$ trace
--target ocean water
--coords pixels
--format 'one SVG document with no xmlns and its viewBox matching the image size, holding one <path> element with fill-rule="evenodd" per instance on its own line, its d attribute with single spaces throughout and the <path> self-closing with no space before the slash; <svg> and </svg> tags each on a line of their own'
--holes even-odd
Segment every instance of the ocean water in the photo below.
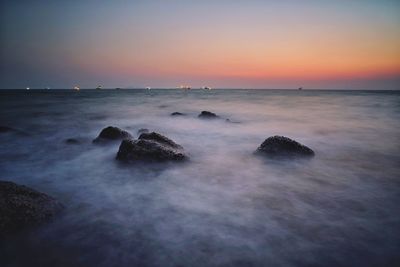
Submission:
<svg viewBox="0 0 400 267">
<path fill-rule="evenodd" d="M 244 90 L 183 91 L 179 90 L 73 90 L 21 91 L 4 90 L 0 92 L 0 124 L 18 129 L 20 133 L 0 133 L 0 178 L 29 186 L 57 198 L 66 206 L 65 211 L 48 223 L 0 242 L 0 266 L 301 266 L 400 266 L 400 91 Z M 115 160 L 119 142 L 101 146 L 90 143 L 108 125 L 121 127 L 137 137 L 137 129 L 144 128 L 164 134 L 183 146 L 192 160 L 182 164 L 155 164 L 123 165 Z M 268 137 L 273 135 L 288 136 L 312 148 L 317 155 L 312 159 L 284 160 L 263 159 L 253 155 L 253 151 Z M 223 120 L 201 120 L 196 117 L 203 109 L 216 112 Z M 82 142 L 78 145 L 65 144 L 66 138 L 76 138 Z M 170 113 L 176 111 L 187 113 L 182 117 L 170 117 Z"/>
</svg>

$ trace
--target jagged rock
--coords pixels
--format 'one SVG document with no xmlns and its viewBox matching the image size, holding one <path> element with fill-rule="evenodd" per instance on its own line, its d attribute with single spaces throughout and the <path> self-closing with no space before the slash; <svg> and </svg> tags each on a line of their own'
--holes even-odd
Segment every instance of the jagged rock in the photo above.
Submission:
<svg viewBox="0 0 400 267">
<path fill-rule="evenodd" d="M 174 112 L 169 115 L 173 116 L 185 116 L 186 114 L 179 112 Z"/>
<path fill-rule="evenodd" d="M 148 133 L 150 131 L 146 128 L 142 128 L 138 130 L 137 133 L 139 135 L 140 135 L 144 133 Z"/>
<path fill-rule="evenodd" d="M 5 181 L 0 181 L 0 236 L 12 233 L 24 228 L 46 221 L 52 217 L 63 209 L 63 205 L 53 198 L 43 193 L 41 193 L 25 186 L 14 184 L 16 183 Z"/>
<path fill-rule="evenodd" d="M 128 162 L 134 162 L 139 161 L 152 162 L 175 161 L 182 161 L 188 159 L 188 157 L 184 152 L 182 147 L 166 137 L 154 132 L 152 133 L 145 133 L 140 136 L 138 140 L 124 140 L 122 141 L 117 154 L 117 160 Z"/>
<path fill-rule="evenodd" d="M 112 140 L 119 140 L 132 138 L 132 135 L 128 132 L 117 127 L 114 127 L 110 126 L 108 127 L 107 127 L 102 130 L 97 138 L 93 140 L 93 143 L 99 143 L 106 142 Z"/>
<path fill-rule="evenodd" d="M 281 136 L 273 136 L 268 138 L 259 146 L 255 152 L 257 154 L 271 156 L 314 156 L 314 151 L 308 147 L 299 143 L 298 142 L 287 137 Z"/>
<path fill-rule="evenodd" d="M 202 111 L 198 116 L 199 118 L 210 119 L 214 119 L 220 117 L 218 116 L 214 113 L 207 111 Z"/>
</svg>

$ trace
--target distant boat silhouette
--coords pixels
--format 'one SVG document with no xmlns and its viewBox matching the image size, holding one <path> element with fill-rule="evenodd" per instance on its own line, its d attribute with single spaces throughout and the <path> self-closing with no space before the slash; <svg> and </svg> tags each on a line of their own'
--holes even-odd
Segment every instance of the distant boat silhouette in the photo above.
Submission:
<svg viewBox="0 0 400 267">
<path fill-rule="evenodd" d="M 78 86 L 74 86 L 73 90 L 79 91 L 80 89 L 80 87 Z"/>
<path fill-rule="evenodd" d="M 303 88 L 301 87 L 299 87 L 298 90 L 303 90 Z"/>
<path fill-rule="evenodd" d="M 26 87 L 26 90 L 30 90 L 30 87 Z"/>
<path fill-rule="evenodd" d="M 178 88 L 186 90 L 191 90 L 191 86 L 185 85 L 180 85 L 180 87 Z"/>
<path fill-rule="evenodd" d="M 120 90 L 122 88 L 118 87 L 116 88 L 114 89 L 116 90 Z"/>
<path fill-rule="evenodd" d="M 146 87 L 147 90 L 151 90 L 151 87 Z"/>
<path fill-rule="evenodd" d="M 202 89 L 207 90 L 211 90 L 211 87 L 205 86 L 203 87 L 202 88 Z"/>
<path fill-rule="evenodd" d="M 96 90 L 98 90 L 102 89 L 102 86 L 100 85 L 99 84 L 96 88 Z"/>
</svg>

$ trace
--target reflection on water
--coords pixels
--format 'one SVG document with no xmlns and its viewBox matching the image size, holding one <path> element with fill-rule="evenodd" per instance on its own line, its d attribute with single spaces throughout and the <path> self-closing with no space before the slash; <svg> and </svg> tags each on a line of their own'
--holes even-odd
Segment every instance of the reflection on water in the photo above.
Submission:
<svg viewBox="0 0 400 267">
<path fill-rule="evenodd" d="M 56 197 L 67 206 L 66 212 L 50 223 L 32 232 L 19 235 L 0 243 L 0 265 L 59 266 L 393 266 L 400 263 L 400 215 L 398 205 L 400 198 L 400 122 L 400 94 L 395 92 L 226 90 L 203 91 L 157 90 L 106 91 L 5 91 L 0 93 L 0 124 L 16 128 L 30 135 L 18 136 L 8 133 L 0 135 L 0 168 L 1 178 L 30 186 Z M 90 141 L 107 125 L 120 126 L 135 135 L 138 129 L 145 128 L 164 134 L 183 146 L 192 160 L 186 164 L 125 166 L 114 161 L 119 143 L 96 147 Z M 312 148 L 317 153 L 313 159 L 289 161 L 265 160 L 255 157 L 251 154 L 265 138 L 275 134 L 286 135 Z M 196 117 L 201 110 L 209 110 L 224 118 L 219 120 L 201 120 Z M 76 138 L 83 142 L 77 146 L 64 143 L 67 138 Z M 187 116 L 169 116 L 174 111 L 184 112 Z M 241 123 L 227 123 L 226 118 Z"/>
</svg>

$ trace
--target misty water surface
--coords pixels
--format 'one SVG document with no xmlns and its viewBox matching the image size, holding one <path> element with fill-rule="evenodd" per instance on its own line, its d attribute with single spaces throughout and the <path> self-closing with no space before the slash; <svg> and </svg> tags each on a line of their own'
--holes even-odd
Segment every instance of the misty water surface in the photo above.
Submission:
<svg viewBox="0 0 400 267">
<path fill-rule="evenodd" d="M 344 91 L 222 90 L 184 92 L 179 90 L 111 90 L 75 92 L 71 90 L 29 91 L 0 91 L 0 125 L 10 126 L 24 133 L 0 133 L 0 178 L 29 186 L 59 199 L 67 207 L 63 213 L 47 224 L 0 242 L 0 266 L 289 266 L 393 266 L 400 263 L 400 176 L 400 92 Z M 147 128 L 167 136 L 183 146 L 192 160 L 182 164 L 143 164 L 131 166 L 120 164 L 114 159 L 120 142 L 99 146 L 90 142 L 108 125 L 120 127 L 137 136 L 137 129 Z M 312 148 L 316 154 L 315 158 L 304 160 L 273 160 L 256 157 L 251 153 L 268 137 L 273 135 L 288 136 Z M 203 110 L 215 112 L 223 119 L 201 120 L 196 117 Z M 65 144 L 66 138 L 76 138 L 82 143 L 78 145 Z M 187 116 L 173 117 L 168 114 L 175 111 L 184 112 Z"/>
</svg>

